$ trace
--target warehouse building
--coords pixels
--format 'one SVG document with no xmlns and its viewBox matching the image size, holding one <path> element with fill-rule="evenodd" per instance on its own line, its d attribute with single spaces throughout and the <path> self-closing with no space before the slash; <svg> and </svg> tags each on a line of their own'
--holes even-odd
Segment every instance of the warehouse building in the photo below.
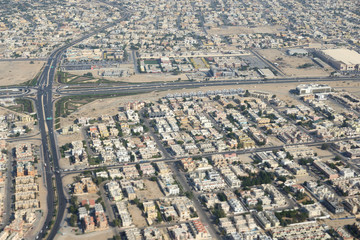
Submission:
<svg viewBox="0 0 360 240">
<path fill-rule="evenodd" d="M 325 50 L 321 50 L 316 52 L 316 54 L 319 58 L 327 63 L 333 67 L 337 70 L 342 71 L 360 71 L 360 54 L 357 52 L 353 50 L 345 49 L 329 49 Z"/>
</svg>

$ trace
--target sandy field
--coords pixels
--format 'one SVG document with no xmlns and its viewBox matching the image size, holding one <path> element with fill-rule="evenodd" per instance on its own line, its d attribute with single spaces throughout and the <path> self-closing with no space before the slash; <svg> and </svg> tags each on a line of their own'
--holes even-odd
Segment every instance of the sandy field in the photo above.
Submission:
<svg viewBox="0 0 360 240">
<path fill-rule="evenodd" d="M 331 157 L 330 156 L 333 158 L 335 157 L 330 151 L 326 150 L 322 150 L 321 147 L 309 147 L 315 152 L 313 153 L 317 153 L 319 158 Z"/>
<path fill-rule="evenodd" d="M 127 77 L 105 77 L 98 75 L 99 71 L 98 69 L 94 70 L 86 70 L 66 71 L 69 73 L 80 76 L 87 73 L 92 73 L 95 78 L 104 79 L 112 81 L 117 81 L 135 83 L 151 82 L 168 81 L 175 81 L 179 79 L 184 80 L 188 80 L 186 74 L 184 74 L 174 75 L 169 73 L 149 74 L 144 73 L 132 75 Z M 94 80 L 97 81 L 97 79 Z M 111 69 L 106 69 L 109 70 Z"/>
<path fill-rule="evenodd" d="M 59 134 L 57 135 L 58 137 L 57 136 L 58 141 L 57 141 L 59 146 L 62 146 L 66 144 L 67 143 L 71 143 L 73 141 L 84 140 L 82 134 L 80 133 L 72 133 L 74 134 L 63 135 Z"/>
<path fill-rule="evenodd" d="M 61 169 L 68 169 L 75 166 L 74 164 L 74 166 L 70 164 L 70 160 L 65 158 L 60 158 L 60 160 L 59 165 Z M 71 143 L 71 141 L 67 142 L 70 143 Z M 58 145 L 61 146 L 63 145 Z"/>
<path fill-rule="evenodd" d="M 0 62 L 0 86 L 4 86 L 20 84 L 34 78 L 40 70 L 44 64 L 44 62 L 42 61 L 35 61 L 34 64 L 30 64 L 30 61 L 20 61 L 18 62 L 14 61 L 10 61 L 8 62 Z"/>
<path fill-rule="evenodd" d="M 356 222 L 356 219 L 348 219 L 334 220 L 326 219 L 319 222 L 321 224 L 323 222 L 327 225 L 331 227 L 336 228 L 347 225 L 351 225 Z M 337 215 L 335 216 L 332 217 L 338 218 L 341 216 Z M 346 212 L 348 214 L 344 214 L 345 216 L 347 215 L 351 215 Z"/>
<path fill-rule="evenodd" d="M 146 221 L 144 217 L 142 216 L 142 212 L 136 205 L 130 204 L 128 206 L 129 213 L 130 213 L 133 220 L 133 224 L 137 227 L 144 227 L 148 226 Z"/>
<path fill-rule="evenodd" d="M 296 180 L 298 184 L 304 183 L 306 181 L 316 181 L 317 179 L 309 175 L 305 175 L 307 176 L 296 176 Z M 310 194 L 307 195 L 311 196 Z"/>
<path fill-rule="evenodd" d="M 329 76 L 331 70 L 326 71 L 314 63 L 310 58 L 306 57 L 289 56 L 285 52 L 275 49 L 265 49 L 257 51 L 259 53 L 267 59 L 273 63 L 279 64 L 278 66 L 286 75 L 291 76 L 305 77 L 308 76 Z M 298 69 L 298 66 L 309 63 L 307 64 L 314 64 L 314 66 L 308 68 L 302 69 Z"/>
<path fill-rule="evenodd" d="M 346 113 L 348 114 L 352 112 L 345 108 L 341 104 L 331 99 L 327 99 L 329 100 L 325 100 L 324 103 L 334 109 L 336 112 L 341 113 Z"/>
<path fill-rule="evenodd" d="M 279 146 L 284 145 L 284 143 L 276 137 L 274 136 L 268 136 L 269 140 L 267 146 Z"/>
<path fill-rule="evenodd" d="M 279 25 L 275 26 L 261 26 L 254 28 L 247 27 L 243 26 L 229 26 L 225 28 L 212 28 L 206 32 L 208 32 L 208 34 L 219 35 L 225 35 L 244 34 L 264 33 L 275 33 L 279 32 L 279 30 L 283 29 L 283 27 Z"/>
<path fill-rule="evenodd" d="M 70 184 L 74 183 L 74 179 L 75 177 L 81 175 L 79 174 L 70 174 L 65 176 L 61 179 L 63 179 L 63 184 L 65 188 L 68 184 Z"/>
<path fill-rule="evenodd" d="M 253 154 L 243 154 L 239 155 L 240 162 L 243 163 L 249 163 L 253 162 L 252 155 Z"/>
<path fill-rule="evenodd" d="M 17 112 L 9 109 L 2 106 L 0 106 L 0 115 L 14 114 L 15 115 L 22 116 L 26 116 L 27 114 Z"/>
<path fill-rule="evenodd" d="M 137 197 L 141 200 L 144 201 L 152 199 L 157 199 L 163 197 L 164 197 L 164 195 L 161 191 L 157 183 L 157 182 L 152 181 L 148 180 L 144 180 L 144 181 L 146 188 L 145 190 L 141 190 L 137 191 L 136 192 Z"/>
</svg>

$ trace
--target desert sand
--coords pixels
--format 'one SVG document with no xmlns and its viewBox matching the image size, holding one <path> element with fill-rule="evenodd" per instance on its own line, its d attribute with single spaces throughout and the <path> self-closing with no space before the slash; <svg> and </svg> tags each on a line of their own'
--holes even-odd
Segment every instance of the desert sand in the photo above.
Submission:
<svg viewBox="0 0 360 240">
<path fill-rule="evenodd" d="M 0 62 L 0 73 L 1 71 L 0 80 L 0 86 L 4 86 L 20 84 L 29 80 L 32 80 L 39 72 L 42 67 L 43 67 L 44 63 L 43 61 L 34 61 L 34 64 L 30 64 L 30 61 L 7 61 L 5 62 Z"/>
<path fill-rule="evenodd" d="M 275 49 L 265 49 L 257 51 L 259 53 L 267 59 L 273 63 L 277 63 L 279 68 L 288 76 L 305 77 L 329 76 L 333 70 L 329 69 L 323 69 L 317 65 L 308 57 L 289 56 L 283 51 Z M 297 67 L 304 64 L 313 64 L 314 66 L 308 68 L 304 68 L 300 69 Z"/>
<path fill-rule="evenodd" d="M 172 81 L 176 81 L 180 78 L 182 80 L 188 80 L 186 74 L 182 74 L 174 75 L 170 73 L 148 74 L 145 73 L 132 75 L 127 77 L 105 77 L 98 75 L 99 71 L 98 69 L 96 70 L 86 70 L 66 71 L 68 73 L 81 76 L 84 74 L 89 73 L 89 72 L 93 74 L 94 80 L 95 82 L 99 79 L 104 79 L 112 81 L 128 82 L 133 83 L 153 82 Z M 111 69 L 106 69 L 109 70 Z"/>
</svg>

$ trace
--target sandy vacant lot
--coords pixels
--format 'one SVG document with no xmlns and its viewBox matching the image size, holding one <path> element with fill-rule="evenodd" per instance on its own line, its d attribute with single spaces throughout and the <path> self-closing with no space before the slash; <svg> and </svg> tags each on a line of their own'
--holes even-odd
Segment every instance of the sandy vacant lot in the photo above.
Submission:
<svg viewBox="0 0 360 240">
<path fill-rule="evenodd" d="M 282 26 L 261 26 L 254 28 L 247 27 L 243 26 L 228 26 L 230 27 L 222 28 L 212 28 L 206 32 L 210 33 L 209 34 L 221 35 L 225 35 L 244 34 L 265 33 L 270 33 L 270 34 L 279 32 L 280 29 L 284 29 L 283 28 Z"/>
<path fill-rule="evenodd" d="M 321 158 L 326 157 L 330 157 L 328 156 L 334 157 L 334 155 L 330 152 L 327 150 L 323 150 L 319 147 L 309 147 L 315 152 L 313 153 L 317 153 L 319 155 L 317 156 Z"/>
<path fill-rule="evenodd" d="M 14 61 L 11 61 L 7 62 L 0 62 L 0 86 L 5 86 L 19 84 L 25 82 L 34 78 L 40 70 L 44 64 L 44 62 L 42 61 L 35 61 L 34 64 L 30 64 L 30 61 L 20 61 L 18 62 Z"/>
<path fill-rule="evenodd" d="M 326 71 L 314 63 L 310 58 L 306 57 L 288 56 L 285 52 L 275 49 L 265 49 L 258 51 L 261 55 L 265 57 L 273 63 L 277 63 L 279 67 L 286 75 L 291 76 L 303 76 L 301 77 L 310 76 L 328 76 L 331 72 L 330 70 Z M 298 69 L 298 65 L 299 66 L 304 64 L 313 64 L 314 66 L 308 68 L 302 69 Z"/>
<path fill-rule="evenodd" d="M 133 220 L 134 225 L 137 227 L 146 227 L 147 225 L 147 223 L 145 219 L 142 215 L 142 212 L 136 205 L 130 204 L 128 206 L 129 213 L 130 213 Z"/>
<path fill-rule="evenodd" d="M 249 163 L 253 162 L 252 156 L 251 155 L 253 154 L 241 154 L 239 158 L 241 163 Z"/>
<path fill-rule="evenodd" d="M 70 174 L 63 177 L 63 185 L 65 186 L 69 184 L 73 184 L 74 183 L 74 179 L 75 177 L 81 175 L 79 174 Z"/>
<path fill-rule="evenodd" d="M 341 227 L 347 225 L 351 225 L 355 223 L 356 221 L 356 219 L 348 219 L 334 220 L 326 219 L 321 221 L 320 220 L 320 225 L 323 222 L 327 225 L 331 227 L 336 228 Z M 335 218 L 339 218 L 341 216 L 336 215 Z M 346 212 L 344 212 L 348 214 L 342 214 L 345 215 L 351 215 Z"/>
<path fill-rule="evenodd" d="M 166 81 L 175 81 L 179 79 L 184 80 L 188 80 L 187 76 L 185 74 L 173 75 L 168 73 L 150 74 L 137 74 L 126 77 L 105 77 L 98 75 L 99 71 L 98 69 L 96 70 L 86 70 L 66 71 L 72 74 L 81 76 L 82 75 L 91 72 L 95 78 L 104 79 L 112 81 L 117 81 L 135 83 L 153 82 Z M 111 69 L 107 69 L 105 70 L 109 70 Z M 129 71 L 133 71 L 133 68 L 132 70 Z"/>
<path fill-rule="evenodd" d="M 148 180 L 144 180 L 144 181 L 146 188 L 147 189 L 143 190 L 136 191 L 137 196 L 140 200 L 144 201 L 152 199 L 157 199 L 163 197 L 164 197 L 164 195 L 159 188 L 157 182 L 152 181 Z"/>
<path fill-rule="evenodd" d="M 59 134 L 57 135 L 58 143 L 59 146 L 62 146 L 67 143 L 74 142 L 72 141 L 84 140 L 82 134 L 80 133 L 73 133 L 75 134 L 63 135 Z"/>
</svg>

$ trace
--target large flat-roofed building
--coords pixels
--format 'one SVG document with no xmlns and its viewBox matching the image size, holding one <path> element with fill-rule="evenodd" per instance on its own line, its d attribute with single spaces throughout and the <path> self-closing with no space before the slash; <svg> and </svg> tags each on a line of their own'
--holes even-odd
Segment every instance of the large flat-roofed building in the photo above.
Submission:
<svg viewBox="0 0 360 240">
<path fill-rule="evenodd" d="M 329 49 L 325 50 L 321 50 L 316 52 L 317 56 L 332 66 L 336 69 L 342 71 L 360 71 L 360 54 L 357 52 L 353 50 L 345 49 Z"/>
<path fill-rule="evenodd" d="M 332 92 L 332 88 L 330 86 L 323 84 L 301 84 L 296 87 L 296 92 L 300 95 L 305 95 L 323 93 L 327 93 Z"/>
</svg>

